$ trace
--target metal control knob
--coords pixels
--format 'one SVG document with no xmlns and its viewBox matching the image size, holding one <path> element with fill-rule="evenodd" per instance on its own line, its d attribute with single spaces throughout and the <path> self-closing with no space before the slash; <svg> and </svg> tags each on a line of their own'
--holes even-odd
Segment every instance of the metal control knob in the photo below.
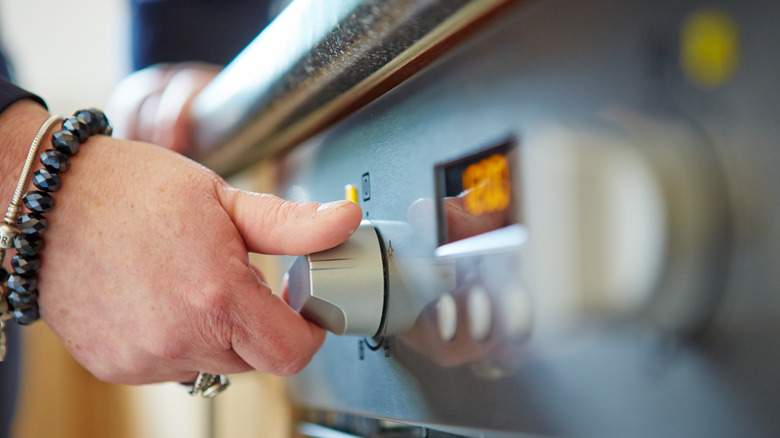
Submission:
<svg viewBox="0 0 780 438">
<path fill-rule="evenodd" d="M 289 299 L 291 307 L 307 319 L 338 335 L 372 336 L 378 333 L 381 326 L 385 300 L 385 264 L 380 238 L 376 229 L 367 221 L 363 221 L 357 230 L 347 241 L 336 247 L 317 253 L 298 257 L 289 271 Z"/>
</svg>

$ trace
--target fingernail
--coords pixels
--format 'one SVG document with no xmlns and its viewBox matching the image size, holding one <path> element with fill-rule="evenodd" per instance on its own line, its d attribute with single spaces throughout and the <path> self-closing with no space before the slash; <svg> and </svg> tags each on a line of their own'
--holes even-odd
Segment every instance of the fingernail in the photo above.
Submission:
<svg viewBox="0 0 780 438">
<path fill-rule="evenodd" d="M 339 200 L 341 201 L 336 201 L 323 204 L 317 208 L 316 213 L 317 215 L 321 215 L 329 210 L 334 210 L 342 206 L 347 205 L 351 203 L 351 201 L 345 200 Z"/>
</svg>

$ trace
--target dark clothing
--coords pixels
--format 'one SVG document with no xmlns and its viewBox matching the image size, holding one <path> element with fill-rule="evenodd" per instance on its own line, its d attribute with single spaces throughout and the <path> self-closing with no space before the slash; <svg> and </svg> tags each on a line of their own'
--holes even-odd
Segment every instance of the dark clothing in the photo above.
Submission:
<svg viewBox="0 0 780 438">
<path fill-rule="evenodd" d="M 0 78 L 0 113 L 6 109 L 11 105 L 19 100 L 28 98 L 37 101 L 45 106 L 44 101 L 39 97 L 22 89 L 17 87 L 4 78 Z"/>
<path fill-rule="evenodd" d="M 10 74 L 3 51 L 0 48 L 0 78 L 6 78 L 6 79 L 10 78 Z"/>
<path fill-rule="evenodd" d="M 224 2 L 209 0 L 132 0 L 133 23 L 132 28 L 133 68 L 140 69 L 157 63 L 166 62 L 199 61 L 222 65 L 228 64 L 269 22 L 269 0 L 232 0 Z"/>
</svg>

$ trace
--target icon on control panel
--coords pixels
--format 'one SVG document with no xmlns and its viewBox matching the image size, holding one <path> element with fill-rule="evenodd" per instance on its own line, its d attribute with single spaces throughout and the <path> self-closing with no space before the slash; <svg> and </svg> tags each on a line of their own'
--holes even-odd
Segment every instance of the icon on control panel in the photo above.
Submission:
<svg viewBox="0 0 780 438">
<path fill-rule="evenodd" d="M 370 200 L 371 195 L 370 184 L 370 177 L 369 173 L 366 173 L 362 175 L 361 187 L 362 193 L 362 197 L 363 201 L 367 201 Z"/>
</svg>

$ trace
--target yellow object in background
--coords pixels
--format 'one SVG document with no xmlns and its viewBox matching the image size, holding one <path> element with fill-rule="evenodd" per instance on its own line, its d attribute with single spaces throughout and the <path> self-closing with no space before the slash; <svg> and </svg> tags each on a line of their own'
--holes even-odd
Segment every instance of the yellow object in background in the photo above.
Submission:
<svg viewBox="0 0 780 438">
<path fill-rule="evenodd" d="M 725 83 L 733 77 L 737 69 L 740 59 L 740 44 L 738 27 L 730 15 L 724 11 L 717 9 L 704 9 L 694 13 L 684 21 L 681 32 L 681 64 L 686 77 L 692 82 L 704 88 L 715 88 Z"/>
</svg>

